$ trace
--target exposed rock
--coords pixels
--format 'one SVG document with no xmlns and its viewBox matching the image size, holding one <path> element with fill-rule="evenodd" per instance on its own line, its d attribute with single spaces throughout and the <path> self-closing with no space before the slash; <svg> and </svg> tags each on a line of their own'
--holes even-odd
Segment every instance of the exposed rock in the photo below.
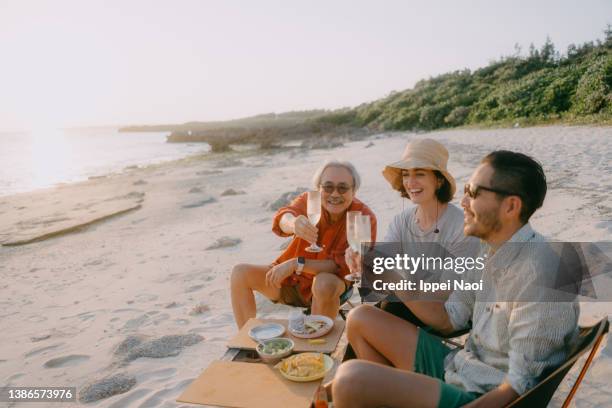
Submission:
<svg viewBox="0 0 612 408">
<path fill-rule="evenodd" d="M 240 238 L 222 237 L 218 239 L 214 242 L 214 243 L 207 247 L 206 250 L 210 250 L 231 247 L 236 246 L 242 242 Z"/>
<path fill-rule="evenodd" d="M 206 197 L 206 198 L 191 202 L 187 204 L 182 205 L 182 208 L 194 208 L 203 206 L 210 203 L 216 202 L 216 200 L 214 197 L 210 196 L 211 197 Z"/>
<path fill-rule="evenodd" d="M 83 403 L 88 403 L 107 398 L 111 396 L 124 393 L 130 390 L 136 383 L 135 377 L 120 373 L 121 374 L 116 374 L 92 381 L 81 387 L 78 393 L 78 400 Z"/>
<path fill-rule="evenodd" d="M 243 164 L 244 163 L 240 160 L 234 159 L 227 159 L 216 163 L 215 167 L 220 168 L 233 167 L 242 166 Z"/>
<path fill-rule="evenodd" d="M 45 340 L 50 338 L 51 336 L 51 334 L 45 334 L 47 335 L 35 336 L 30 338 L 31 342 L 37 342 Z"/>
<path fill-rule="evenodd" d="M 196 344 L 205 339 L 202 336 L 193 333 L 184 335 L 168 335 L 155 339 L 147 339 L 146 337 L 133 335 L 128 337 L 117 346 L 114 352 L 114 356 L 125 362 L 129 362 L 142 357 L 157 358 L 162 358 L 176 356 L 186 347 Z"/>
<path fill-rule="evenodd" d="M 135 199 L 141 201 L 144 199 L 145 193 L 143 192 L 133 191 L 124 195 L 114 197 L 104 200 L 107 201 L 121 200 L 128 199 Z"/>
<path fill-rule="evenodd" d="M 210 307 L 207 305 L 201 303 L 197 305 L 189 312 L 189 315 L 194 316 L 199 315 L 205 312 L 210 311 Z"/>
<path fill-rule="evenodd" d="M 221 193 L 221 196 L 228 196 L 241 195 L 246 194 L 244 191 L 240 190 L 235 190 L 231 188 L 226 190 Z"/>
<path fill-rule="evenodd" d="M 204 170 L 196 172 L 196 175 L 208 175 L 221 174 L 224 172 L 221 170 Z"/>
<path fill-rule="evenodd" d="M 86 355 L 68 355 L 65 356 L 54 358 L 44 363 L 44 368 L 53 368 L 69 366 L 75 365 L 80 363 L 89 359 L 90 357 Z"/>
<path fill-rule="evenodd" d="M 290 204 L 291 201 L 302 193 L 308 190 L 308 189 L 302 187 L 298 187 L 295 191 L 287 192 L 283 194 L 276 200 L 269 205 L 268 209 L 272 211 L 277 211 L 277 210 Z"/>
<path fill-rule="evenodd" d="M 300 146 L 311 149 L 329 149 L 333 148 L 342 147 L 344 143 L 334 140 L 327 139 L 323 139 L 305 140 Z"/>
</svg>

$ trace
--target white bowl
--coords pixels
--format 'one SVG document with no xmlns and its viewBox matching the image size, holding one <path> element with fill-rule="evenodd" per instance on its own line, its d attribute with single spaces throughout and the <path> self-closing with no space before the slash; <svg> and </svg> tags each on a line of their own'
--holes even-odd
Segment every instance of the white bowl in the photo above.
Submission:
<svg viewBox="0 0 612 408">
<path fill-rule="evenodd" d="M 276 364 L 282 359 L 290 355 L 293 351 L 294 347 L 294 343 L 291 339 L 285 338 L 274 338 L 272 339 L 264 340 L 258 343 L 256 350 L 258 354 L 264 363 L 272 364 Z M 288 347 L 284 351 L 274 354 L 267 354 L 263 352 L 263 348 L 267 343 L 279 341 L 287 343 Z"/>
</svg>

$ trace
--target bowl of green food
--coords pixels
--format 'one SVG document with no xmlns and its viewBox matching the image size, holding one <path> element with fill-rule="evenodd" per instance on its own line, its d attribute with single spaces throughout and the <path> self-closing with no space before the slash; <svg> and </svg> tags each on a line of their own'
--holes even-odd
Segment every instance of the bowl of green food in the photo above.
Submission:
<svg viewBox="0 0 612 408">
<path fill-rule="evenodd" d="M 273 338 L 265 340 L 259 342 L 256 348 L 257 352 L 264 363 L 273 364 L 278 363 L 281 359 L 290 355 L 294 348 L 294 343 L 291 339 L 285 338 Z"/>
</svg>

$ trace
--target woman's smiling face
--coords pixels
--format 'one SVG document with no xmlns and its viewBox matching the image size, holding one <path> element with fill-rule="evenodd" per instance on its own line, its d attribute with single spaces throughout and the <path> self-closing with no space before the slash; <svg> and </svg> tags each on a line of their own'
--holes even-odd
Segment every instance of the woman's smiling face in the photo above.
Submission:
<svg viewBox="0 0 612 408">
<path fill-rule="evenodd" d="M 436 190 L 440 187 L 441 183 L 432 170 L 416 168 L 414 169 L 402 170 L 402 179 L 403 185 L 411 201 L 417 204 L 423 204 L 431 200 L 436 200 Z"/>
</svg>

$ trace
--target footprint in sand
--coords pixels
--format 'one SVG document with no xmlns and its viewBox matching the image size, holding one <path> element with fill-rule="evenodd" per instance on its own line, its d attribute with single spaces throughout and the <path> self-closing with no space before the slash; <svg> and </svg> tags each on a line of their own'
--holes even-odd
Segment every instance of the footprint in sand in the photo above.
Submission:
<svg viewBox="0 0 612 408">
<path fill-rule="evenodd" d="M 158 299 L 158 297 L 157 295 L 149 294 L 140 294 L 135 297 L 136 301 L 141 302 L 147 302 L 154 301 Z"/>
<path fill-rule="evenodd" d="M 20 378 L 24 376 L 26 374 L 22 373 L 17 373 L 13 375 L 12 375 L 5 380 L 5 381 L 7 385 L 11 383 L 11 382 Z"/>
<path fill-rule="evenodd" d="M 205 287 L 205 285 L 201 284 L 199 285 L 195 285 L 190 287 L 185 290 L 185 293 L 189 293 L 197 291 Z"/>
<path fill-rule="evenodd" d="M 144 373 L 141 375 L 137 375 L 137 382 L 142 383 L 145 381 L 152 379 L 157 379 L 161 378 L 163 379 L 173 377 L 176 373 L 178 369 L 172 368 L 167 368 L 154 371 Z"/>
<path fill-rule="evenodd" d="M 137 389 L 130 393 L 126 396 L 119 399 L 107 407 L 112 408 L 122 408 L 130 406 L 135 405 L 134 403 L 154 390 L 148 389 Z"/>
<path fill-rule="evenodd" d="M 165 388 L 157 392 L 145 400 L 139 407 L 142 408 L 151 408 L 161 406 L 165 400 L 169 399 L 174 400 L 173 396 L 177 395 L 195 379 L 193 378 L 180 381 L 173 386 L 174 387 Z"/>
<path fill-rule="evenodd" d="M 44 363 L 44 368 L 55 368 L 71 366 L 77 365 L 81 363 L 90 359 L 89 355 L 67 355 L 69 356 L 64 356 L 52 359 Z"/>
<path fill-rule="evenodd" d="M 25 358 L 29 358 L 36 355 L 43 353 L 47 351 L 55 349 L 63 345 L 65 343 L 59 343 L 52 345 L 43 347 L 39 347 L 31 350 L 24 355 Z"/>
</svg>

